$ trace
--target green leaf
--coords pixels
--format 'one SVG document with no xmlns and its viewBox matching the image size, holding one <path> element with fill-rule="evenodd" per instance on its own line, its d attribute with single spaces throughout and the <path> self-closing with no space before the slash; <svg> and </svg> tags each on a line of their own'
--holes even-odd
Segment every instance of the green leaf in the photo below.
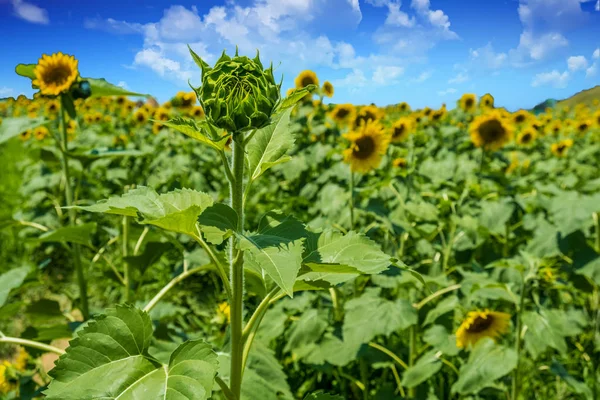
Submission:
<svg viewBox="0 0 600 400">
<path fill-rule="evenodd" d="M 514 350 L 498 345 L 490 338 L 483 338 L 476 344 L 469 357 L 468 362 L 461 367 L 459 377 L 451 389 L 453 393 L 467 394 L 476 393 L 487 387 L 492 386 L 496 380 L 508 374 L 516 367 L 517 361 L 517 355 Z"/>
<path fill-rule="evenodd" d="M 293 109 L 289 108 L 272 118 L 272 123 L 258 130 L 254 135 L 248 144 L 247 149 L 248 153 L 249 173 L 252 180 L 256 180 L 259 177 L 268 169 L 273 166 L 290 160 L 291 158 L 285 154 L 294 145 L 294 138 L 289 128 L 290 114 Z"/>
<path fill-rule="evenodd" d="M 455 310 L 459 305 L 459 299 L 455 296 L 451 296 L 446 298 L 441 301 L 431 310 L 428 313 L 423 326 L 425 326 L 431 323 L 435 322 L 436 319 L 442 315 Z"/>
<path fill-rule="evenodd" d="M 174 191 L 159 195 L 151 188 L 140 186 L 119 197 L 112 197 L 91 206 L 77 208 L 88 211 L 127 216 L 138 217 L 137 221 L 141 224 L 147 224 L 154 225 L 166 230 L 186 234 L 193 236 L 197 235 L 196 226 L 198 216 L 207 208 L 213 204 L 212 198 L 207 194 L 189 189 L 178 189 Z"/>
<path fill-rule="evenodd" d="M 440 351 L 444 354 L 451 356 L 455 356 L 459 353 L 459 349 L 456 345 L 456 335 L 449 333 L 444 326 L 440 325 L 433 325 L 423 333 L 423 340 L 434 348 Z"/>
<path fill-rule="evenodd" d="M 567 371 L 563 365 L 556 361 L 553 361 L 550 370 L 553 373 L 558 376 L 568 384 L 572 388 L 575 393 L 584 395 L 587 400 L 592 400 L 594 397 L 591 389 L 585 383 L 578 380 L 574 377 Z"/>
<path fill-rule="evenodd" d="M 201 229 L 205 236 L 208 242 L 217 245 L 221 243 L 234 232 L 237 232 L 238 228 L 238 216 L 237 212 L 227 205 L 220 203 L 215 203 L 202 212 L 198 219 Z"/>
<path fill-rule="evenodd" d="M 291 352 L 295 359 L 301 359 L 317 347 L 316 343 L 320 340 L 328 325 L 327 320 L 319 315 L 319 311 L 315 309 L 310 309 L 303 313 L 299 320 L 294 322 L 289 332 L 289 336 L 287 340 L 284 352 Z"/>
<path fill-rule="evenodd" d="M 505 225 L 509 222 L 510 218 L 514 211 L 516 205 L 509 199 L 504 199 L 501 201 L 486 201 L 481 203 L 481 213 L 479 216 L 479 221 L 480 225 L 486 228 L 489 232 L 504 236 L 505 232 Z"/>
<path fill-rule="evenodd" d="M 412 366 L 405 371 L 402 378 L 402 385 L 408 388 L 413 388 L 425 381 L 437 373 L 441 369 L 442 365 L 439 352 L 437 350 L 433 350 L 426 353 Z"/>
<path fill-rule="evenodd" d="M 31 269 L 32 268 L 24 266 L 22 267 L 14 268 L 1 275 L 0 276 L 0 307 L 2 307 L 5 303 L 8 298 L 10 291 L 15 289 L 21 286 Z"/>
<path fill-rule="evenodd" d="M 10 139 L 28 130 L 34 129 L 38 127 L 46 124 L 51 122 L 43 117 L 34 118 L 22 117 L 16 117 L 14 118 L 4 118 L 0 123 L 0 144 L 5 142 Z"/>
<path fill-rule="evenodd" d="M 143 274 L 146 270 L 159 260 L 165 252 L 173 248 L 172 244 L 168 242 L 148 242 L 145 247 L 143 252 L 135 256 L 128 256 L 123 258 L 125 262 Z"/>
<path fill-rule="evenodd" d="M 60 95 L 61 103 L 62 105 L 67 112 L 68 116 L 72 119 L 75 119 L 76 117 L 77 116 L 73 99 L 71 95 L 67 93 L 61 96 Z"/>
<path fill-rule="evenodd" d="M 316 86 L 311 84 L 301 89 L 297 89 L 293 91 L 290 95 L 283 99 L 276 108 L 277 111 L 281 111 L 285 110 L 294 106 L 307 95 L 315 90 Z"/>
<path fill-rule="evenodd" d="M 77 333 L 77 337 L 72 340 L 65 354 L 60 357 L 55 368 L 50 373 L 53 379 L 45 393 L 47 400 L 72 400 L 86 398 L 131 400 L 140 399 L 157 400 L 161 399 L 178 400 L 204 400 L 210 398 L 218 365 L 216 355 L 208 344 L 202 341 L 189 341 L 182 344 L 171 354 L 168 364 L 164 365 L 149 356 L 148 351 L 152 337 L 152 325 L 147 313 L 129 306 L 119 306 L 91 321 Z"/>
<path fill-rule="evenodd" d="M 555 349 L 562 354 L 566 354 L 568 348 L 564 337 L 575 336 L 581 333 L 587 322 L 580 312 L 576 311 L 569 312 L 556 309 L 542 309 L 538 312 L 533 311 L 525 312 L 522 317 L 524 326 L 527 328 L 524 338 L 525 347 L 535 360 L 550 347 Z"/>
<path fill-rule="evenodd" d="M 137 150 L 119 150 L 111 148 L 95 148 L 93 149 L 77 149 L 77 150 L 68 152 L 67 155 L 73 159 L 77 159 L 84 162 L 88 162 L 93 161 L 104 158 L 123 157 L 136 157 L 143 156 L 149 153 Z"/>
<path fill-rule="evenodd" d="M 587 263 L 581 268 L 576 271 L 577 274 L 583 275 L 587 277 L 598 285 L 600 285 L 600 257 Z"/>
<path fill-rule="evenodd" d="M 68 242 L 80 244 L 85 246 L 92 247 L 91 240 L 91 235 L 95 232 L 97 224 L 94 222 L 80 225 L 62 227 L 55 230 L 46 232 L 34 240 L 41 242 Z"/>
<path fill-rule="evenodd" d="M 19 64 L 15 67 L 15 71 L 18 75 L 29 78 L 33 80 L 37 78 L 36 77 L 34 71 L 37 64 Z"/>
<path fill-rule="evenodd" d="M 199 127 L 197 122 L 195 120 L 181 117 L 177 117 L 166 121 L 156 121 L 170 128 L 178 131 L 194 139 L 219 151 L 222 151 L 225 147 L 229 138 L 229 137 L 220 138 L 219 140 L 213 140 L 209 135 L 205 133 L 206 128 L 201 126 Z"/>
<path fill-rule="evenodd" d="M 95 79 L 97 78 L 81 78 L 89 82 L 91 89 L 91 97 L 112 96 L 136 96 L 149 97 L 149 94 L 143 94 L 129 91 L 119 86 L 114 85 L 108 82 L 103 78 Z"/>
<path fill-rule="evenodd" d="M 294 284 L 301 266 L 304 248 L 303 244 L 307 233 L 303 224 L 299 221 L 293 218 L 274 213 L 269 213 L 260 220 L 258 234 L 243 236 L 241 245 L 246 251 L 248 266 L 257 271 L 264 270 L 283 291 L 293 298 Z"/>
<path fill-rule="evenodd" d="M 345 317 L 343 327 L 343 332 L 344 342 L 348 342 L 354 344 L 366 344 L 378 335 L 389 335 L 394 332 L 405 329 L 417 323 L 417 312 L 407 299 L 398 299 L 394 301 L 387 300 L 379 296 L 380 292 L 379 288 L 369 288 L 360 297 L 349 300 L 345 305 Z"/>
</svg>

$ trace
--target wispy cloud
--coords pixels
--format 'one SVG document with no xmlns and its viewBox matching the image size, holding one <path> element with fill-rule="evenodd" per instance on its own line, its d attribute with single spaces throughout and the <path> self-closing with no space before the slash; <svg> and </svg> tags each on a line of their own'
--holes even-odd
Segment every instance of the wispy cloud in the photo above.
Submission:
<svg viewBox="0 0 600 400">
<path fill-rule="evenodd" d="M 41 24 L 49 24 L 49 18 L 48 13 L 46 10 L 31 3 L 26 2 L 22 0 L 12 0 L 13 11 L 16 16 L 22 19 L 32 23 Z"/>
<path fill-rule="evenodd" d="M 532 87 L 549 86 L 556 88 L 565 88 L 570 78 L 570 75 L 568 71 L 561 73 L 557 70 L 552 70 L 554 71 L 544 73 L 540 73 L 535 76 L 531 84 Z"/>
</svg>

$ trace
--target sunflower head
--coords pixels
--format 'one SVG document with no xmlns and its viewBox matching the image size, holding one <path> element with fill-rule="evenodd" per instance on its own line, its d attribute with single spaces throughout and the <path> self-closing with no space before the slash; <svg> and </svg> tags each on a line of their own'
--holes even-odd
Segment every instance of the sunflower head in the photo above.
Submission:
<svg viewBox="0 0 600 400">
<path fill-rule="evenodd" d="M 573 146 L 573 140 L 571 139 L 567 139 L 560 141 L 551 145 L 551 151 L 555 156 L 560 157 L 564 157 L 566 154 L 569 148 Z"/>
<path fill-rule="evenodd" d="M 334 88 L 330 81 L 325 81 L 322 87 L 322 92 L 325 97 L 329 97 L 329 98 L 333 97 L 334 93 Z"/>
<path fill-rule="evenodd" d="M 40 126 L 40 127 L 35 128 L 33 133 L 36 139 L 36 140 L 40 141 L 46 138 L 49 134 L 49 130 L 44 126 Z"/>
<path fill-rule="evenodd" d="M 517 137 L 517 143 L 520 145 L 527 146 L 532 144 L 536 139 L 538 134 L 537 130 L 532 127 L 528 127 L 519 132 L 519 133 Z"/>
<path fill-rule="evenodd" d="M 474 110 L 477 104 L 477 99 L 475 94 L 467 93 L 465 93 L 459 100 L 459 106 L 463 111 L 470 112 Z"/>
<path fill-rule="evenodd" d="M 168 109 L 163 107 L 158 107 L 154 112 L 154 119 L 161 121 L 165 121 L 169 120 L 170 116 L 169 117 L 170 113 Z"/>
<path fill-rule="evenodd" d="M 12 391 L 17 389 L 18 385 L 18 380 L 11 371 L 13 367 L 8 361 L 0 362 L 0 395 L 8 394 Z"/>
<path fill-rule="evenodd" d="M 394 143 L 398 143 L 403 141 L 412 133 L 414 126 L 413 119 L 406 117 L 402 117 L 397 120 L 391 127 L 391 141 Z"/>
<path fill-rule="evenodd" d="M 331 110 L 329 114 L 331 118 L 339 124 L 345 124 L 354 119 L 355 113 L 355 108 L 353 104 L 348 103 L 346 104 L 338 104 Z"/>
<path fill-rule="evenodd" d="M 50 100 L 46 105 L 46 113 L 51 116 L 52 116 L 57 114 L 59 110 L 59 102 L 55 100 Z"/>
<path fill-rule="evenodd" d="M 148 115 L 145 109 L 143 108 L 139 108 L 141 109 L 136 110 L 133 115 L 133 121 L 137 124 L 142 125 L 146 123 L 148 119 Z"/>
<path fill-rule="evenodd" d="M 592 119 L 594 123 L 597 128 L 600 128 L 600 109 L 594 114 Z"/>
<path fill-rule="evenodd" d="M 405 169 L 407 167 L 408 163 L 406 159 L 401 157 L 400 157 L 393 160 L 392 163 L 393 166 L 401 169 Z"/>
<path fill-rule="evenodd" d="M 398 110 L 401 112 L 409 112 L 411 110 L 409 104 L 405 102 L 401 102 L 398 106 Z"/>
<path fill-rule="evenodd" d="M 548 124 L 546 128 L 547 133 L 556 136 L 558 136 L 562 130 L 562 123 L 561 121 L 557 119 Z"/>
<path fill-rule="evenodd" d="M 51 55 L 42 55 L 34 69 L 35 78 L 32 83 L 39 88 L 42 94 L 48 96 L 56 96 L 69 90 L 78 77 L 78 62 L 73 56 L 65 55 L 59 52 Z"/>
<path fill-rule="evenodd" d="M 512 114 L 512 122 L 516 125 L 522 125 L 528 122 L 532 119 L 533 119 L 533 115 L 528 112 L 528 111 L 524 110 L 520 110 Z"/>
<path fill-rule="evenodd" d="M 575 127 L 576 131 L 576 133 L 580 135 L 584 135 L 593 125 L 593 121 L 589 119 L 584 119 L 578 121 Z"/>
<path fill-rule="evenodd" d="M 37 116 L 40 109 L 40 104 L 37 102 L 31 102 L 27 107 L 27 113 L 29 118 L 34 118 Z"/>
<path fill-rule="evenodd" d="M 457 341 L 457 347 L 462 348 L 468 348 L 473 346 L 482 338 L 487 337 L 496 340 L 498 337 L 507 332 L 511 315 L 506 313 L 491 311 L 475 311 L 469 312 L 467 316 L 458 329 L 456 333 Z"/>
<path fill-rule="evenodd" d="M 344 161 L 349 164 L 353 172 L 358 172 L 365 173 L 378 167 L 389 145 L 390 139 L 379 122 L 372 120 L 368 120 L 352 131 L 343 136 L 351 142 L 349 148 L 344 151 Z"/>
<path fill-rule="evenodd" d="M 485 109 L 489 109 L 494 107 L 494 98 L 491 94 L 487 93 L 480 98 L 479 104 L 480 108 Z"/>
<path fill-rule="evenodd" d="M 28 130 L 19 134 L 19 137 L 21 141 L 25 141 L 29 140 L 32 134 L 33 133 L 29 130 Z"/>
<path fill-rule="evenodd" d="M 481 147 L 487 150 L 497 150 L 512 139 L 513 133 L 513 128 L 498 112 L 494 111 L 481 115 L 475 118 L 471 124 L 469 129 L 472 142 L 477 147 Z"/>
<path fill-rule="evenodd" d="M 298 74 L 294 81 L 296 89 L 301 89 L 307 86 L 312 85 L 319 86 L 319 81 L 316 73 L 310 70 L 304 70 Z M 332 88 L 333 90 L 333 85 Z"/>
<path fill-rule="evenodd" d="M 67 134 L 70 135 L 74 135 L 76 131 L 77 127 L 77 123 L 76 120 L 69 120 L 67 123 L 67 128 L 66 126 Z"/>
<path fill-rule="evenodd" d="M 228 57 L 224 52 L 212 68 L 200 59 L 202 66 L 202 84 L 196 93 L 205 112 L 207 120 L 217 127 L 232 133 L 252 129 L 258 129 L 268 124 L 280 98 L 281 85 L 275 83 L 272 65 L 265 70 L 258 55 L 253 59 L 243 56 Z"/>
<path fill-rule="evenodd" d="M 200 118 L 204 118 L 205 115 L 204 110 L 201 106 L 195 106 L 190 109 L 189 113 L 188 113 L 190 117 L 199 119 Z"/>
<path fill-rule="evenodd" d="M 356 114 L 353 123 L 353 127 L 356 128 L 360 127 L 363 124 L 369 121 L 378 121 L 382 114 L 381 110 L 377 107 L 373 105 L 369 105 L 360 108 Z"/>
<path fill-rule="evenodd" d="M 154 122 L 152 127 L 152 131 L 155 135 L 159 133 L 159 132 L 166 126 L 158 122 Z"/>
<path fill-rule="evenodd" d="M 447 113 L 446 107 L 444 104 L 440 109 L 433 111 L 430 116 L 431 121 L 435 123 L 440 122 L 444 117 Z"/>
</svg>

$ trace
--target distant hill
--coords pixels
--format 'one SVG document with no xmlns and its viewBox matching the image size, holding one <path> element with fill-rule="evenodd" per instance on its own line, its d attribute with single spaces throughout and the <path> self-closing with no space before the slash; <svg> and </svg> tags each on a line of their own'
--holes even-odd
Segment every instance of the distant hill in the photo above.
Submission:
<svg viewBox="0 0 600 400">
<path fill-rule="evenodd" d="M 589 106 L 593 106 L 593 100 L 596 99 L 600 100 L 600 84 L 590 89 L 584 90 L 566 99 L 560 101 L 556 104 L 559 108 L 565 106 L 574 107 L 576 104 L 583 103 Z"/>
</svg>

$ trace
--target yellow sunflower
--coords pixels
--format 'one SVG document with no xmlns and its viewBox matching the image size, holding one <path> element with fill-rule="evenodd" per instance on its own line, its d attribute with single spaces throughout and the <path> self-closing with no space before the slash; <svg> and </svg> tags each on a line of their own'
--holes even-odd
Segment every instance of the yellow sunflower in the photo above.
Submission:
<svg viewBox="0 0 600 400">
<path fill-rule="evenodd" d="M 576 133 L 580 135 L 584 135 L 590 128 L 593 124 L 593 121 L 589 119 L 586 119 L 578 121 L 575 127 L 576 131 Z"/>
<path fill-rule="evenodd" d="M 19 137 L 21 141 L 25 141 L 29 140 L 32 134 L 33 133 L 29 130 L 28 130 L 19 134 Z"/>
<path fill-rule="evenodd" d="M 170 120 L 169 119 L 169 110 L 163 107 L 160 107 L 156 109 L 153 116 L 155 120 L 164 121 Z"/>
<path fill-rule="evenodd" d="M 148 120 L 148 115 L 145 109 L 143 108 L 139 108 L 141 109 L 136 110 L 133 115 L 133 120 L 136 124 L 141 125 L 145 124 Z"/>
<path fill-rule="evenodd" d="M 380 109 L 374 105 L 370 105 L 368 106 L 364 106 L 359 109 L 354 119 L 353 123 L 353 127 L 356 128 L 360 127 L 364 123 L 370 121 L 377 121 L 381 117 L 382 113 Z"/>
<path fill-rule="evenodd" d="M 14 357 L 13 366 L 16 370 L 23 372 L 26 368 L 30 357 L 28 353 L 23 347 L 19 347 L 18 351 L 17 352 Z"/>
<path fill-rule="evenodd" d="M 59 109 L 59 102 L 55 100 L 52 100 L 47 103 L 45 108 L 46 112 L 46 114 L 50 116 L 54 116 L 58 113 Z"/>
<path fill-rule="evenodd" d="M 40 109 L 40 104 L 37 102 L 33 102 L 27 106 L 27 113 L 29 118 L 33 118 L 37 117 Z"/>
<path fill-rule="evenodd" d="M 402 117 L 397 120 L 391 127 L 391 141 L 394 143 L 398 143 L 404 141 L 409 136 L 412 131 L 414 127 L 414 123 L 413 119 L 406 117 Z"/>
<path fill-rule="evenodd" d="M 593 120 L 597 128 L 600 128 L 600 108 L 593 116 L 592 120 Z"/>
<path fill-rule="evenodd" d="M 486 310 L 484 311 L 475 311 L 469 312 L 467 316 L 458 329 L 456 333 L 457 341 L 457 347 L 462 348 L 466 348 L 474 346 L 480 339 L 487 337 L 496 340 L 498 337 L 507 332 L 511 315 L 506 313 Z"/>
<path fill-rule="evenodd" d="M 432 112 L 430 116 L 431 121 L 435 123 L 440 122 L 444 117 L 447 113 L 447 112 L 446 108 L 445 103 L 441 108 Z"/>
<path fill-rule="evenodd" d="M 551 145 L 551 151 L 555 156 L 560 157 L 564 157 L 567 153 L 568 149 L 572 147 L 574 143 L 572 139 L 567 139 L 560 141 Z"/>
<path fill-rule="evenodd" d="M 155 135 L 159 133 L 159 132 L 166 126 L 158 122 L 154 122 L 152 127 L 152 131 Z"/>
<path fill-rule="evenodd" d="M 408 163 L 406 159 L 401 157 L 397 158 L 392 161 L 392 165 L 395 167 L 403 169 L 407 167 Z"/>
<path fill-rule="evenodd" d="M 322 87 L 322 89 L 323 95 L 330 98 L 333 97 L 334 93 L 334 88 L 330 81 L 325 81 Z"/>
<path fill-rule="evenodd" d="M 126 135 L 118 135 L 113 138 L 113 146 L 116 147 L 124 147 L 127 145 L 128 139 Z"/>
<path fill-rule="evenodd" d="M 476 147 L 481 147 L 487 150 L 497 150 L 512 139 L 513 133 L 513 128 L 506 120 L 501 117 L 501 114 L 496 111 L 493 111 L 476 117 L 469 127 L 471 139 L 473 143 Z"/>
<path fill-rule="evenodd" d="M 533 115 L 528 112 L 529 111 L 523 110 L 518 110 L 518 111 L 512 114 L 512 122 L 516 125 L 522 125 L 529 121 L 533 118 Z"/>
<path fill-rule="evenodd" d="M 398 106 L 398 110 L 401 112 L 409 112 L 411 109 L 408 103 L 404 102 L 401 102 Z"/>
<path fill-rule="evenodd" d="M 345 124 L 354 119 L 355 112 L 355 108 L 353 104 L 348 103 L 346 104 L 338 104 L 330 111 L 329 116 L 335 121 L 339 124 Z"/>
<path fill-rule="evenodd" d="M 546 126 L 546 129 L 547 133 L 551 134 L 555 136 L 559 135 L 559 134 L 562 130 L 562 122 L 559 120 L 555 120 Z"/>
<path fill-rule="evenodd" d="M 538 133 L 533 127 L 528 127 L 519 132 L 519 133 L 516 140 L 519 145 L 522 145 L 527 146 L 531 144 L 536 140 Z"/>
<path fill-rule="evenodd" d="M 59 52 L 51 55 L 42 55 L 34 69 L 35 78 L 32 83 L 39 88 L 41 93 L 48 96 L 56 96 L 70 89 L 71 85 L 75 82 L 78 76 L 78 61 L 72 56 L 65 55 Z"/>
<path fill-rule="evenodd" d="M 301 89 L 309 85 L 313 84 L 317 86 L 319 85 L 319 81 L 316 73 L 310 70 L 304 70 L 298 74 L 298 75 L 295 79 L 295 85 L 297 89 Z"/>
<path fill-rule="evenodd" d="M 365 173 L 378 167 L 381 162 L 383 156 L 386 152 L 391 138 L 385 132 L 380 123 L 372 120 L 368 120 L 360 125 L 358 128 L 344 135 L 350 142 L 349 148 L 344 151 L 344 161 L 349 164 L 353 172 L 358 172 Z"/>
<path fill-rule="evenodd" d="M 293 88 L 289 88 L 286 92 L 286 97 L 288 97 L 297 89 Z"/>
<path fill-rule="evenodd" d="M 203 118 L 205 115 L 205 113 L 202 107 L 200 106 L 195 106 L 190 109 L 189 113 L 188 113 L 190 117 L 195 118 Z"/>
<path fill-rule="evenodd" d="M 67 128 L 66 126 L 67 134 L 70 135 L 74 135 L 76 131 L 77 127 L 77 122 L 74 120 L 69 120 L 67 123 Z"/>
<path fill-rule="evenodd" d="M 40 127 L 35 128 L 34 133 L 36 140 L 40 141 L 46 138 L 49 134 L 49 130 L 44 126 L 40 126 Z"/>
<path fill-rule="evenodd" d="M 0 394 L 4 395 L 9 393 L 17 388 L 17 382 L 14 378 L 9 375 L 9 369 L 11 366 L 9 362 L 5 361 L 2 363 L 0 363 Z"/>
<path fill-rule="evenodd" d="M 476 99 L 476 95 L 474 94 L 466 93 L 460 98 L 458 102 L 460 107 L 463 111 L 470 112 L 474 110 L 477 104 Z"/>
<path fill-rule="evenodd" d="M 489 109 L 494 107 L 494 98 L 491 94 L 487 93 L 481 97 L 479 103 L 479 107 L 485 109 Z"/>
</svg>

